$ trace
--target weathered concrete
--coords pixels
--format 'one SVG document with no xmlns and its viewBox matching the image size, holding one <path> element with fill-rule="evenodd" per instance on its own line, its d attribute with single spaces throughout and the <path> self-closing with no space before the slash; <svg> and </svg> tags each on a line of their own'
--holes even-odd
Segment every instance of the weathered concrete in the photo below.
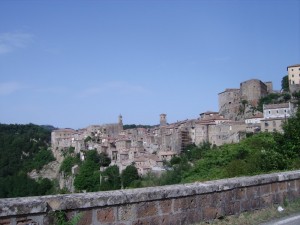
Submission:
<svg viewBox="0 0 300 225">
<path fill-rule="evenodd" d="M 286 199 L 291 200 L 300 196 L 300 170 L 294 171 L 270 174 L 248 177 L 235 178 L 204 182 L 199 182 L 187 184 L 147 188 L 90 193 L 86 193 L 35 197 L 16 198 L 0 199 L 0 225 L 17 224 L 52 224 L 51 216 L 51 212 L 63 210 L 71 217 L 79 212 L 84 213 L 79 224 L 112 224 L 116 225 L 143 224 L 188 224 L 198 222 L 204 220 L 210 220 L 227 215 L 238 214 L 242 212 L 258 209 L 281 203 Z"/>
</svg>

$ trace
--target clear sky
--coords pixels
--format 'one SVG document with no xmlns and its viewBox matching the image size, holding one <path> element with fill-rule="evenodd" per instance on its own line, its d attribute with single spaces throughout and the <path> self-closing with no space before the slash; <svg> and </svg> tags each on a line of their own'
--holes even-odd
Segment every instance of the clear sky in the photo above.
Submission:
<svg viewBox="0 0 300 225">
<path fill-rule="evenodd" d="M 23 123 L 48 124 L 58 127 L 82 128 L 92 124 L 116 123 L 119 114 L 123 115 L 124 124 L 159 124 L 159 113 L 166 113 L 168 122 L 196 118 L 204 111 L 218 111 L 218 94 L 228 88 L 239 88 L 240 82 L 254 78 L 264 81 L 273 81 L 274 89 L 280 89 L 282 77 L 287 74 L 286 66 L 300 63 L 300 0 L 224 0 L 172 1 L 156 0 L 116 1 L 110 0 L 80 1 L 68 0 L 60 1 L 52 0 L 32 1 L 0 0 L 0 123 Z"/>
</svg>

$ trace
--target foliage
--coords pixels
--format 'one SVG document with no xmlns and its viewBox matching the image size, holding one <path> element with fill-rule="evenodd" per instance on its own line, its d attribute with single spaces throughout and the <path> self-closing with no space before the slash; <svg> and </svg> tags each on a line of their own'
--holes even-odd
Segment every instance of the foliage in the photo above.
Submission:
<svg viewBox="0 0 300 225">
<path fill-rule="evenodd" d="M 28 177 L 27 173 L 34 169 L 40 170 L 44 165 L 54 160 L 54 158 L 50 150 L 48 150 L 51 135 L 51 131 L 40 126 L 32 124 L 23 125 L 15 124 L 5 125 L 7 124 L 0 124 L 0 198 L 28 196 L 33 195 L 43 195 L 47 193 L 52 193 L 53 185 L 49 180 L 36 181 Z"/>
<path fill-rule="evenodd" d="M 53 214 L 55 224 L 60 225 L 74 225 L 78 224 L 78 223 L 80 220 L 82 216 L 82 213 L 79 213 L 74 216 L 68 221 L 68 219 L 65 211 L 55 211 Z"/>
<path fill-rule="evenodd" d="M 183 154 L 187 157 L 189 161 L 194 161 L 198 160 L 202 158 L 205 152 L 211 149 L 211 144 L 208 142 L 204 142 L 199 145 L 200 146 L 192 145 L 188 146 L 183 152 Z"/>
<path fill-rule="evenodd" d="M 101 173 L 101 181 L 100 190 L 102 191 L 113 190 L 117 190 L 121 188 L 121 179 L 119 171 L 119 167 L 115 165 L 105 168 L 107 169 Z"/>
<path fill-rule="evenodd" d="M 283 77 L 281 82 L 281 86 L 282 90 L 288 92 L 289 90 L 289 84 L 288 75 L 287 75 Z"/>
<path fill-rule="evenodd" d="M 91 140 L 93 139 L 89 136 L 85 138 L 84 141 L 85 143 L 90 141 Z"/>
<path fill-rule="evenodd" d="M 99 166 L 94 161 L 90 160 L 85 160 L 82 164 L 77 175 L 75 177 L 74 181 L 74 185 L 77 190 L 83 190 L 91 192 L 92 191 L 97 191 L 99 187 L 99 179 L 100 175 L 98 169 L 99 171 Z"/>
<path fill-rule="evenodd" d="M 263 112 L 263 105 L 266 104 L 275 104 L 285 102 L 290 98 L 290 95 L 286 93 L 284 94 L 275 93 L 271 93 L 266 96 L 261 98 L 258 103 L 257 110 Z"/>
<path fill-rule="evenodd" d="M 107 167 L 111 161 L 107 154 L 103 153 L 98 154 L 96 150 L 90 150 L 85 152 L 85 160 L 80 166 L 78 174 L 75 176 L 74 185 L 77 190 L 81 191 L 83 190 L 88 191 L 109 190 L 113 190 L 120 189 L 121 185 L 119 171 L 118 167 L 114 168 L 108 167 L 103 173 L 99 171 L 100 167 Z"/>
<path fill-rule="evenodd" d="M 60 166 L 60 172 L 64 172 L 65 175 L 71 175 L 72 169 L 72 167 L 76 165 L 77 163 L 79 166 L 80 162 L 80 159 L 78 157 L 74 157 L 69 155 L 65 158 L 64 159 Z"/>
<path fill-rule="evenodd" d="M 133 165 L 129 165 L 122 171 L 121 178 L 122 184 L 124 189 L 125 188 L 130 187 L 132 183 L 136 180 L 139 180 L 139 177 L 137 168 Z"/>
<path fill-rule="evenodd" d="M 177 156 L 173 157 L 170 161 L 170 165 L 172 165 L 172 166 L 176 164 L 180 164 L 181 160 L 181 157 L 178 157 Z"/>
<path fill-rule="evenodd" d="M 19 171 L 24 169 L 24 165 L 31 161 L 40 151 L 45 151 L 48 147 L 50 140 L 50 132 L 44 129 L 39 126 L 33 124 L 23 125 L 10 125 L 0 124 L 0 177 L 8 176 L 17 174 Z M 33 167 L 26 167 L 27 170 L 23 172 L 28 172 Z M 51 161 L 51 156 L 45 162 Z M 36 162 L 38 168 L 40 163 Z M 43 155 L 44 152 L 39 154 Z"/>
<path fill-rule="evenodd" d="M 27 170 L 25 171 L 30 171 L 34 169 L 39 170 L 41 170 L 43 166 L 50 162 L 55 160 L 55 159 L 51 150 L 50 149 L 42 148 L 37 152 L 31 161 L 26 161 L 26 163 L 24 163 L 24 167 L 23 169 Z"/>
<path fill-rule="evenodd" d="M 8 176 L 4 178 L 0 176 L 0 198 L 15 197 L 20 197 L 38 195 L 54 194 L 53 188 L 53 184 L 49 179 L 45 178 L 38 181 L 36 181 L 30 178 L 26 175 L 26 174 L 22 173 L 21 174 L 13 176 Z"/>
<path fill-rule="evenodd" d="M 299 106 L 295 116 L 290 118 L 284 123 L 283 128 L 284 132 L 283 135 L 277 135 L 278 144 L 281 146 L 281 152 L 291 158 L 300 156 L 300 108 Z"/>
</svg>

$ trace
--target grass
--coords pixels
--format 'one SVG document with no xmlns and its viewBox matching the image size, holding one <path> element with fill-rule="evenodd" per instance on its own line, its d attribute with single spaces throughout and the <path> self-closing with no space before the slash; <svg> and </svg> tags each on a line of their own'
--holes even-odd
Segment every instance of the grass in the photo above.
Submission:
<svg viewBox="0 0 300 225">
<path fill-rule="evenodd" d="M 279 213 L 277 209 L 279 205 L 274 205 L 273 207 L 260 210 L 242 213 L 238 215 L 227 216 L 221 219 L 217 219 L 213 221 L 207 222 L 203 222 L 196 224 L 199 225 L 205 225 L 209 224 L 216 225 L 242 225 L 240 224 L 247 225 L 256 225 L 271 221 L 275 219 L 281 218 L 287 216 L 300 212 L 300 199 L 290 202 L 286 202 L 286 201 L 281 205 L 284 209 L 284 211 L 280 212 Z"/>
</svg>

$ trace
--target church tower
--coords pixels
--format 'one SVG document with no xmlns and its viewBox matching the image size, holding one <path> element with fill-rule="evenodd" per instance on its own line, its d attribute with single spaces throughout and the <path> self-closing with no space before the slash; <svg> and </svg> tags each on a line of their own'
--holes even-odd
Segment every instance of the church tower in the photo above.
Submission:
<svg viewBox="0 0 300 225">
<path fill-rule="evenodd" d="M 123 130 L 123 121 L 121 113 L 118 118 L 118 123 L 121 130 Z"/>
<path fill-rule="evenodd" d="M 165 114 L 160 114 L 160 126 L 166 126 L 167 124 L 166 116 L 168 115 Z"/>
</svg>

